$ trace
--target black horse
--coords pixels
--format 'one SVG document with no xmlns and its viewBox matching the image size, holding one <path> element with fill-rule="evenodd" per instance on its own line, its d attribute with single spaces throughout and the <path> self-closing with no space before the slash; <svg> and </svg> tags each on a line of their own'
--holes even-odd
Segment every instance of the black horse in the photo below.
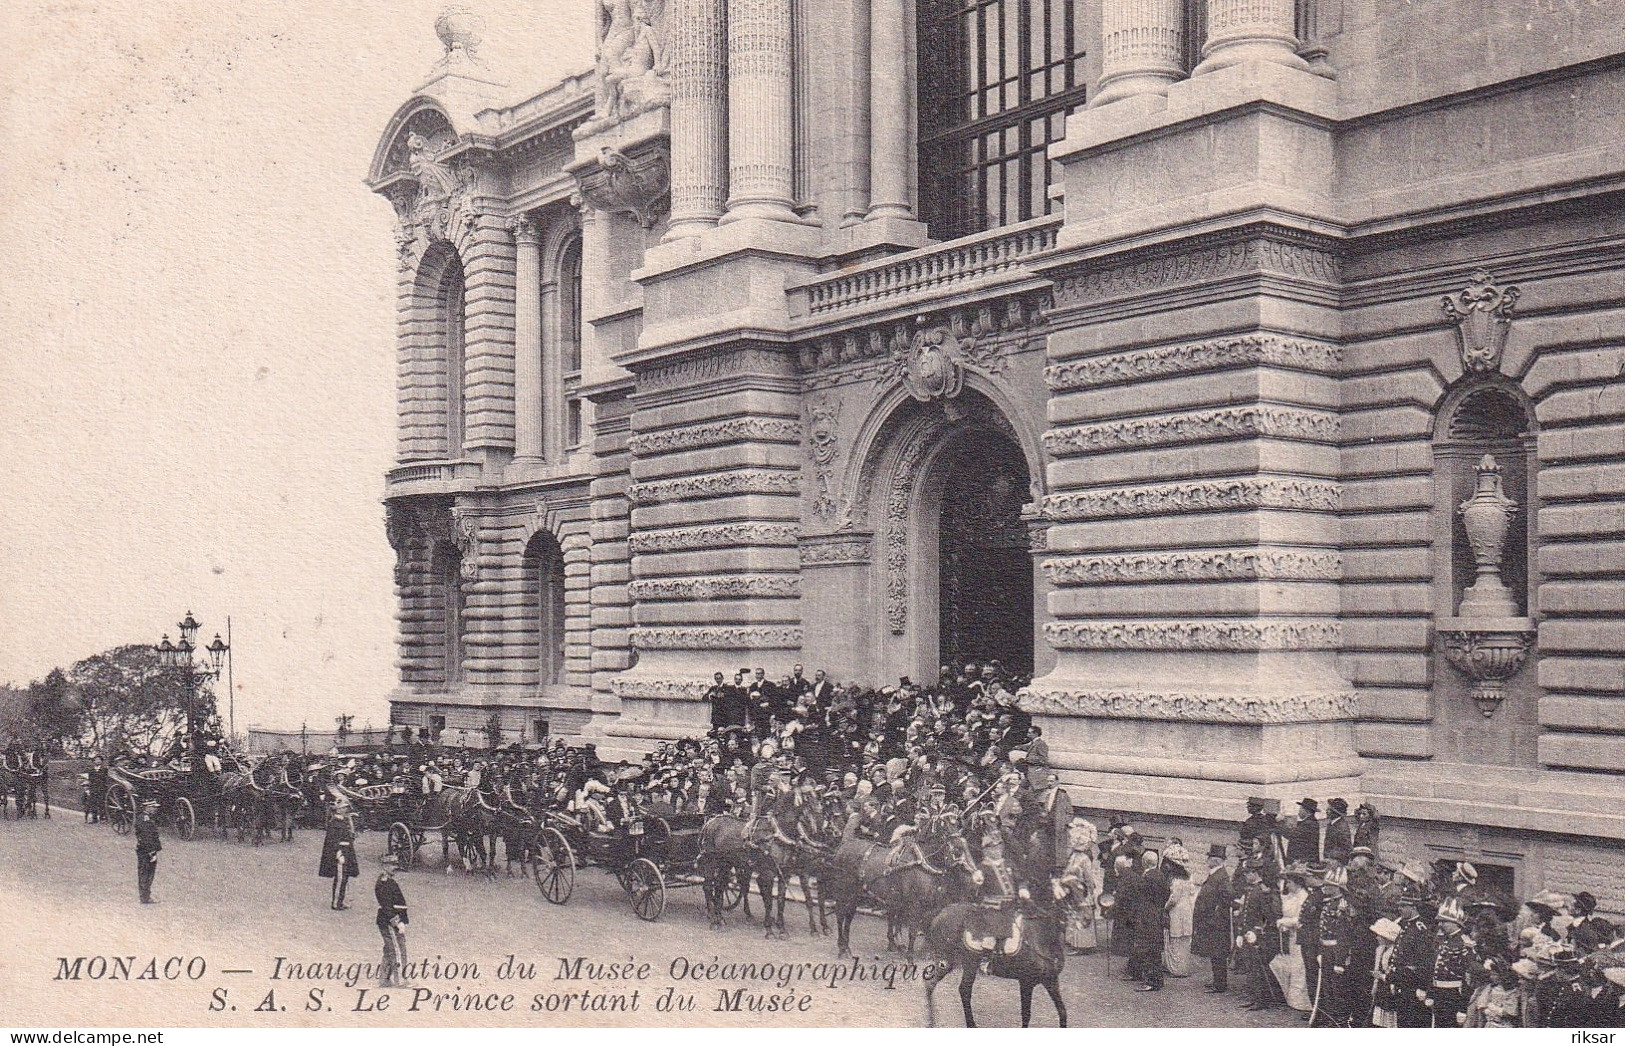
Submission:
<svg viewBox="0 0 1625 1046">
<path fill-rule="evenodd" d="M 969 903 L 950 904 L 935 916 L 926 934 L 934 961 L 925 973 L 927 1024 L 935 1025 L 934 990 L 956 968 L 961 970 L 959 990 L 966 1028 L 976 1027 L 972 1006 L 973 986 L 982 967 L 992 976 L 1016 980 L 1020 988 L 1021 1020 L 1023 1028 L 1030 1026 L 1033 988 L 1042 984 L 1056 1008 L 1059 1026 L 1067 1027 L 1067 1012 L 1058 984 L 1066 953 L 1064 934 L 1066 910 L 1055 903 L 1033 903 L 1023 905 L 1023 924 L 1015 954 L 1007 954 L 1001 949 L 990 954 L 967 946 L 967 929 L 980 935 L 980 906 Z"/>
</svg>

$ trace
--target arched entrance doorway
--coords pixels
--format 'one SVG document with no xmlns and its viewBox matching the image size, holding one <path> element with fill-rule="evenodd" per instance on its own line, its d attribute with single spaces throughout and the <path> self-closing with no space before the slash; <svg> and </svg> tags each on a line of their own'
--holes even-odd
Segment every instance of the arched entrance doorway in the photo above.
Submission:
<svg viewBox="0 0 1625 1046">
<path fill-rule="evenodd" d="M 1030 674 L 1034 671 L 1035 589 L 1034 563 L 1023 513 L 1036 495 L 1031 479 L 1037 455 L 1029 452 L 1029 442 L 992 398 L 968 387 L 953 399 L 918 402 L 901 395 L 877 406 L 874 436 L 858 440 L 867 464 L 858 480 L 863 512 L 854 516 L 854 533 L 872 528 L 873 552 L 870 562 L 872 625 L 860 626 L 850 648 L 858 661 L 873 665 L 864 675 L 880 681 L 906 675 L 916 679 L 935 679 L 940 665 L 998 660 L 1009 673 Z M 830 586 L 830 598 L 841 599 L 839 587 Z"/>
<path fill-rule="evenodd" d="M 1020 449 L 1002 433 L 980 429 L 960 434 L 935 462 L 942 479 L 938 520 L 938 662 L 956 667 L 997 660 L 1007 672 L 1031 676 L 1034 650 L 1034 576 L 1026 526 L 1020 513 L 1028 497 L 1028 472 Z"/>
</svg>

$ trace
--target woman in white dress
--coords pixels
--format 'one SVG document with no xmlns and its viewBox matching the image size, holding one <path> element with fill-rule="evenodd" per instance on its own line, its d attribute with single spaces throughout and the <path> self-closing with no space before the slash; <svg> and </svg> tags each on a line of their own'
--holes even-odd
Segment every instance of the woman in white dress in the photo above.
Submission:
<svg viewBox="0 0 1625 1046">
<path fill-rule="evenodd" d="M 1173 843 L 1164 852 L 1162 862 L 1170 884 L 1170 895 L 1166 906 L 1168 931 L 1163 960 L 1167 972 L 1173 977 L 1186 977 L 1190 975 L 1190 965 L 1194 906 L 1198 888 L 1190 877 L 1191 856 L 1180 843 Z"/>
<path fill-rule="evenodd" d="M 1070 856 L 1058 884 L 1072 895 L 1065 930 L 1065 942 L 1071 954 L 1086 954 L 1098 947 L 1096 911 L 1102 881 L 1097 855 L 1098 831 L 1092 823 L 1079 816 L 1069 824 Z"/>
<path fill-rule="evenodd" d="M 1282 951 L 1270 961 L 1270 967 L 1282 989 L 1287 1005 L 1296 1010 L 1307 1013 L 1312 1009 L 1312 1002 L 1308 988 L 1306 971 L 1299 942 L 1300 918 L 1301 910 L 1308 896 L 1305 884 L 1301 876 L 1295 873 L 1287 873 L 1282 880 L 1282 917 L 1276 921 L 1282 937 Z"/>
</svg>

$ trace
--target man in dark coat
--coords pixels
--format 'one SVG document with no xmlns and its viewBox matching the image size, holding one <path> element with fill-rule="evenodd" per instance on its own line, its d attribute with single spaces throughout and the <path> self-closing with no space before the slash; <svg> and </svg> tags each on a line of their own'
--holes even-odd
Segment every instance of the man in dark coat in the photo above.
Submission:
<svg viewBox="0 0 1625 1046">
<path fill-rule="evenodd" d="M 1141 857 L 1143 871 L 1133 897 L 1135 905 L 1133 962 L 1136 973 L 1144 982 L 1137 991 L 1161 991 L 1164 985 L 1163 951 L 1165 942 L 1164 929 L 1164 914 L 1171 890 L 1169 880 L 1160 865 L 1160 854 L 1149 849 Z"/>
<path fill-rule="evenodd" d="M 723 673 L 717 671 L 714 675 L 714 684 L 707 692 L 707 698 L 711 707 L 711 726 L 718 729 L 734 726 L 746 726 L 748 708 L 742 688 L 725 684 Z"/>
<path fill-rule="evenodd" d="M 347 801 L 341 799 L 336 801 L 327 825 L 318 871 L 319 877 L 333 879 L 330 902 L 331 910 L 346 910 L 348 906 L 345 901 L 348 880 L 359 873 L 359 862 L 355 852 L 356 833 Z"/>
<path fill-rule="evenodd" d="M 399 884 L 394 878 L 396 860 L 392 853 L 383 857 L 384 867 L 375 883 L 375 897 L 378 907 L 376 923 L 383 940 L 383 961 L 380 980 L 381 986 L 404 986 L 406 982 L 404 972 L 407 961 L 405 933 L 404 927 L 409 922 L 407 905 Z"/>
<path fill-rule="evenodd" d="M 1209 874 L 1199 890 L 1194 903 L 1192 922 L 1192 953 L 1211 961 L 1212 977 L 1205 990 L 1211 994 L 1227 992 L 1228 986 L 1228 968 L 1233 942 L 1231 919 L 1234 896 L 1230 875 L 1226 866 L 1227 850 L 1224 844 L 1216 843 L 1210 846 L 1208 858 Z"/>
<path fill-rule="evenodd" d="M 1317 863 L 1322 859 L 1321 844 L 1321 825 L 1318 819 L 1318 802 L 1310 797 L 1299 802 L 1299 818 L 1287 832 L 1287 847 L 1285 857 L 1288 865 Z"/>
<path fill-rule="evenodd" d="M 1243 871 L 1245 890 L 1235 926 L 1238 938 L 1233 942 L 1240 952 L 1240 968 L 1247 976 L 1249 1001 L 1243 1006 L 1247 1010 L 1263 1010 L 1276 1008 L 1279 1004 L 1279 995 L 1269 968 L 1270 962 L 1280 950 L 1280 935 L 1277 922 L 1282 916 L 1281 896 L 1274 885 L 1265 882 L 1256 865 L 1246 865 Z"/>
<path fill-rule="evenodd" d="M 1322 850 L 1325 861 L 1347 864 L 1350 859 L 1353 846 L 1353 827 L 1348 817 L 1348 806 L 1346 800 L 1339 798 L 1332 798 L 1329 803 L 1329 815 L 1324 827 L 1324 838 Z"/>
<path fill-rule="evenodd" d="M 150 895 L 158 864 L 158 854 L 163 848 L 153 816 L 159 807 L 155 800 L 146 800 L 141 803 L 140 811 L 134 823 L 138 880 L 138 892 L 141 903 L 146 904 L 159 903 Z"/>
<path fill-rule="evenodd" d="M 781 699 L 777 685 L 766 679 L 765 669 L 757 667 L 746 692 L 752 731 L 759 738 L 766 738 L 771 731 L 771 720 L 781 709 Z"/>
</svg>

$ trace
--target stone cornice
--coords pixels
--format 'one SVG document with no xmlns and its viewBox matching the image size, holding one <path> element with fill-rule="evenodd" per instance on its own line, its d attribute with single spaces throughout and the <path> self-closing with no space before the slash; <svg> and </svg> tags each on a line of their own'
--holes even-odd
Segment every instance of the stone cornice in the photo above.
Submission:
<svg viewBox="0 0 1625 1046">
<path fill-rule="evenodd" d="M 706 601 L 720 599 L 762 598 L 794 598 L 800 595 L 800 578 L 793 574 L 750 574 L 640 579 L 629 582 L 628 593 L 636 601 Z"/>
<path fill-rule="evenodd" d="M 1111 488 L 1048 495 L 1042 500 L 1044 517 L 1055 522 L 1252 509 L 1336 512 L 1340 504 L 1340 487 L 1334 482 L 1278 477 L 1252 477 Z"/>
<path fill-rule="evenodd" d="M 1351 720 L 1358 718 L 1358 695 L 1351 690 L 1249 693 L 1245 694 L 1080 687 L 1048 687 L 1037 685 L 1022 690 L 1018 697 L 1019 706 L 1030 713 L 1091 718 L 1141 719 L 1244 724 L 1278 724 Z"/>
<path fill-rule="evenodd" d="M 1105 301 L 1157 293 L 1237 276 L 1273 275 L 1336 287 L 1341 282 L 1337 255 L 1318 238 L 1293 234 L 1280 227 L 1253 226 L 1192 238 L 1171 248 L 1161 247 L 1060 268 L 1054 275 L 1054 301 L 1057 309 L 1079 307 Z"/>
<path fill-rule="evenodd" d="M 1342 577 L 1342 554 L 1333 550 L 1264 549 L 1260 550 L 1197 550 L 1109 555 L 1068 556 L 1045 560 L 1042 567 L 1051 583 L 1058 586 L 1082 586 L 1203 581 L 1256 580 L 1337 581 Z"/>
<path fill-rule="evenodd" d="M 1227 620 L 1128 621 L 1096 620 L 1050 622 L 1043 627 L 1047 642 L 1056 650 L 1270 651 L 1279 650 L 1335 650 L 1341 645 L 1340 623 L 1324 620 L 1297 620 L 1271 621 Z"/>
<path fill-rule="evenodd" d="M 730 471 L 631 484 L 626 495 L 633 505 L 649 505 L 705 498 L 755 494 L 778 495 L 798 495 L 801 489 L 798 472 L 758 468 L 747 468 Z"/>
<path fill-rule="evenodd" d="M 663 553 L 759 546 L 794 546 L 800 530 L 796 523 L 736 522 L 675 529 L 633 533 L 629 539 L 630 552 L 634 554 Z"/>
<path fill-rule="evenodd" d="M 664 360 L 646 365 L 628 362 L 637 373 L 636 386 L 637 393 L 662 391 L 754 373 L 777 377 L 793 377 L 794 365 L 786 352 L 757 348 L 728 351 L 715 350 L 676 359 Z"/>
<path fill-rule="evenodd" d="M 1251 366 L 1272 366 L 1332 375 L 1341 366 L 1342 350 L 1338 346 L 1265 333 L 1234 336 L 1193 343 L 1134 350 L 1052 364 L 1044 370 L 1045 381 L 1053 391 L 1075 391 L 1182 374 Z"/>
<path fill-rule="evenodd" d="M 1107 450 L 1201 443 L 1222 439 L 1267 437 L 1335 444 L 1338 432 L 1338 415 L 1308 408 L 1266 405 L 1253 405 L 1200 410 L 1052 429 L 1042 437 L 1046 450 L 1057 457 L 1089 454 Z"/>
<path fill-rule="evenodd" d="M 628 449 L 635 455 L 642 456 L 708 447 L 743 441 L 798 443 L 801 436 L 801 426 L 797 419 L 752 416 L 732 418 L 637 434 L 628 439 Z"/>
<path fill-rule="evenodd" d="M 630 641 L 638 650 L 738 650 L 795 649 L 801 646 L 804 632 L 800 626 L 672 626 L 637 628 L 630 629 Z"/>
</svg>

